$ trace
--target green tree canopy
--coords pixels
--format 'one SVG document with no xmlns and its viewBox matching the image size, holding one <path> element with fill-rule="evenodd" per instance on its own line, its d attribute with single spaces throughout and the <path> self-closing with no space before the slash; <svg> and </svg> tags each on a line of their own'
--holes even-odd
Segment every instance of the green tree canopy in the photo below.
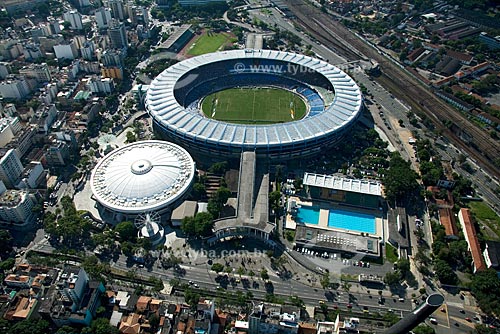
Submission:
<svg viewBox="0 0 500 334">
<path fill-rule="evenodd" d="M 411 169 L 410 163 L 406 161 L 400 156 L 398 152 L 393 152 L 391 155 L 391 159 L 384 178 L 384 187 L 385 185 L 387 199 L 392 202 L 398 199 L 407 199 L 418 190 L 419 186 L 417 181 L 418 177 L 417 173 Z"/>
<path fill-rule="evenodd" d="M 136 239 L 137 235 L 137 231 L 133 223 L 129 221 L 123 221 L 125 222 L 121 222 L 115 226 L 114 230 L 118 233 L 121 239 L 125 241 L 133 241 Z"/>
<path fill-rule="evenodd" d="M 472 278 L 471 287 L 471 291 L 477 300 L 480 307 L 485 313 L 490 314 L 500 314 L 500 280 L 499 280 L 495 270 L 491 269 L 486 269 L 488 270 L 477 272 Z"/>
<path fill-rule="evenodd" d="M 49 329 L 49 323 L 44 320 L 39 319 L 35 320 L 23 320 L 13 325 L 7 333 L 10 334 L 34 334 L 47 333 Z"/>
<path fill-rule="evenodd" d="M 434 261 L 434 269 L 437 276 L 441 283 L 446 284 L 450 284 L 452 285 L 457 283 L 458 279 L 457 275 L 456 274 L 453 270 L 448 263 L 440 259 L 438 259 Z"/>
<path fill-rule="evenodd" d="M 412 331 L 415 334 L 435 334 L 435 329 L 425 324 L 421 324 L 414 328 Z"/>
</svg>

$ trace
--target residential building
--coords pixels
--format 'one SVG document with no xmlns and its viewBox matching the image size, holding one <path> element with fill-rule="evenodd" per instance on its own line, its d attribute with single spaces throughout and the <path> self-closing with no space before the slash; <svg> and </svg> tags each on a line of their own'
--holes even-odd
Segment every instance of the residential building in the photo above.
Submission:
<svg viewBox="0 0 500 334">
<path fill-rule="evenodd" d="M 492 268 L 496 270 L 496 271 L 500 273 L 500 242 L 487 240 L 485 243 L 485 249 L 483 252 L 485 263 L 488 268 Z"/>
<path fill-rule="evenodd" d="M 58 327 L 72 324 L 76 325 L 89 326 L 91 322 L 95 317 L 97 308 L 100 306 L 101 296 L 106 290 L 101 282 L 90 280 L 87 274 L 83 268 L 75 267 L 70 266 L 65 268 L 58 282 L 50 288 L 41 304 L 39 312 L 42 317 L 55 323 Z"/>
<path fill-rule="evenodd" d="M 30 320 L 33 315 L 37 315 L 35 311 L 38 304 L 38 299 L 31 296 L 16 294 L 13 299 L 9 302 L 9 306 L 4 315 L 4 319 L 11 321 L 15 321 Z"/>
<path fill-rule="evenodd" d="M 19 132 L 15 134 L 14 138 L 7 144 L 5 148 L 15 149 L 18 157 L 23 157 L 31 148 L 33 144 L 33 139 L 35 132 L 31 127 L 27 126 L 27 127 L 22 128 Z"/>
<path fill-rule="evenodd" d="M 87 80 L 87 87 L 91 92 L 99 94 L 109 94 L 113 92 L 115 88 L 114 86 L 114 82 L 112 78 L 100 78 L 96 76 L 93 76 Z"/>
<path fill-rule="evenodd" d="M 13 288 L 22 289 L 29 288 L 33 279 L 29 276 L 27 275 L 11 274 L 10 274 L 5 277 L 4 282 L 7 286 Z"/>
<path fill-rule="evenodd" d="M 27 189 L 25 188 L 33 189 L 38 188 L 43 182 L 45 178 L 46 174 L 42 165 L 40 161 L 32 161 L 27 164 L 20 176 L 21 180 L 17 186 L 17 188 L 22 189 Z"/>
<path fill-rule="evenodd" d="M 57 116 L 58 111 L 54 103 L 49 105 L 43 105 L 38 108 L 31 120 L 30 123 L 37 126 L 37 130 L 39 134 L 43 134 L 45 135 L 49 133 L 50 128 L 54 122 Z"/>
<path fill-rule="evenodd" d="M 54 139 L 50 145 L 47 148 L 45 152 L 45 158 L 48 166 L 65 166 L 69 158 L 70 152 L 68 144 L 65 142 L 60 140 Z"/>
<path fill-rule="evenodd" d="M 7 11 L 10 15 L 18 14 L 20 12 L 24 12 L 28 10 L 32 10 L 35 5 L 48 2 L 46 1 L 48 0 L 4 0 L 3 2 L 2 0 L 2 5 Z"/>
<path fill-rule="evenodd" d="M 32 92 L 32 88 L 29 82 L 26 78 L 21 76 L 9 75 L 4 81 L 0 82 L 0 96 L 6 99 L 13 99 L 20 100 L 25 98 Z"/>
<path fill-rule="evenodd" d="M 469 209 L 465 208 L 461 208 L 459 212 L 458 216 L 464 235 L 465 239 L 467 242 L 469 250 L 472 256 L 473 263 L 472 264 L 474 273 L 478 271 L 486 269 L 486 265 L 484 259 L 483 259 L 481 250 L 473 220 Z"/>
<path fill-rule="evenodd" d="M 74 10 L 73 10 L 63 14 L 63 19 L 71 24 L 71 29 L 76 30 L 82 30 L 83 28 L 82 16 L 78 11 Z"/>
<path fill-rule="evenodd" d="M 31 64 L 20 69 L 19 72 L 22 76 L 23 75 L 28 78 L 32 78 L 41 83 L 48 82 L 50 82 L 52 78 L 51 77 L 50 71 L 47 64 L 45 63 L 41 63 L 43 64 Z"/>
<path fill-rule="evenodd" d="M 125 53 L 122 50 L 118 49 L 109 49 L 111 50 L 106 50 L 102 53 L 100 57 L 100 61 L 104 66 L 105 67 L 122 67 L 123 65 L 123 61 L 125 57 Z"/>
<path fill-rule="evenodd" d="M 120 67 L 106 67 L 101 69 L 101 76 L 104 77 L 108 78 L 119 79 L 119 80 L 123 79 L 123 69 Z"/>
<path fill-rule="evenodd" d="M 110 40 L 111 46 L 112 48 L 119 49 L 127 49 L 128 45 L 127 35 L 126 31 L 125 24 L 116 20 L 112 20 L 110 25 L 108 29 L 108 36 Z"/>
<path fill-rule="evenodd" d="M 123 2 L 122 0 L 108 0 L 108 6 L 111 10 L 114 19 L 122 21 L 126 18 L 126 15 Z"/>
<path fill-rule="evenodd" d="M 93 42 L 91 41 L 86 41 L 82 46 L 80 49 L 81 54 L 83 59 L 88 60 L 93 60 L 96 58 L 95 55 L 95 47 Z"/>
<path fill-rule="evenodd" d="M 6 146 L 22 128 L 21 127 L 18 117 L 6 117 L 4 118 L 0 118 L 0 148 L 2 148 Z"/>
<path fill-rule="evenodd" d="M 107 29 L 112 19 L 112 13 L 110 8 L 102 7 L 98 9 L 97 9 L 95 13 L 95 17 L 97 25 L 99 29 Z"/>
<path fill-rule="evenodd" d="M 18 155 L 14 149 L 0 149 L 0 180 L 4 183 L 7 188 L 13 188 L 19 182 L 23 169 L 21 162 Z"/>
<path fill-rule="evenodd" d="M 75 59 L 78 55 L 77 49 L 75 44 L 74 41 L 64 41 L 66 42 L 56 45 L 54 45 L 53 48 L 57 59 Z"/>
<path fill-rule="evenodd" d="M 479 40 L 487 45 L 489 49 L 493 50 L 497 50 L 500 49 L 500 36 L 494 36 L 496 37 L 490 36 L 485 32 L 481 32 L 479 36 Z"/>
<path fill-rule="evenodd" d="M 27 191 L 23 190 L 4 190 L 0 189 L 0 212 L 0 216 L 1 226 L 3 227 L 15 229 L 22 229 L 28 226 L 33 222 L 34 216 L 33 208 L 37 203 L 35 196 Z M 4 189 L 3 183 L 0 183 L 0 187 Z"/>
</svg>

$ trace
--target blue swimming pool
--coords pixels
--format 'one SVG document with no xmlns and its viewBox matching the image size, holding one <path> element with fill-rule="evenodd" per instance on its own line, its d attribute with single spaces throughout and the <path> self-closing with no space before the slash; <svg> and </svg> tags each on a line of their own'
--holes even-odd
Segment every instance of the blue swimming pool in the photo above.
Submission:
<svg viewBox="0 0 500 334">
<path fill-rule="evenodd" d="M 317 225 L 319 221 L 319 214 L 320 210 L 319 207 L 315 206 L 303 206 L 297 209 L 297 211 L 296 222 Z"/>
<path fill-rule="evenodd" d="M 328 227 L 374 234 L 376 233 L 375 217 L 372 215 L 360 213 L 341 210 L 336 210 L 330 209 L 328 217 Z M 318 225 L 320 209 L 318 206 L 302 206 L 297 209 L 296 222 L 314 225 Z"/>
<path fill-rule="evenodd" d="M 329 210 L 329 214 L 328 225 L 330 227 L 363 232 L 372 234 L 376 233 L 375 217 L 372 215 L 354 212 L 339 210 Z"/>
</svg>

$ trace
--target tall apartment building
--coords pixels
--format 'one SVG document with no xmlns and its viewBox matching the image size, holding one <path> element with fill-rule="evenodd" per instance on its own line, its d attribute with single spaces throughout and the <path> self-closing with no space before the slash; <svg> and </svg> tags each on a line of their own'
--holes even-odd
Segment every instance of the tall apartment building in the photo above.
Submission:
<svg viewBox="0 0 500 334">
<path fill-rule="evenodd" d="M 112 20 L 112 21 L 108 29 L 108 37 L 109 37 L 112 48 L 121 49 L 127 49 L 128 43 L 125 25 L 124 24 L 123 22 L 119 22 L 116 20 Z"/>
<path fill-rule="evenodd" d="M 121 21 L 125 19 L 126 15 L 123 2 L 122 0 L 108 0 L 108 6 L 111 10 L 113 17 L 114 18 Z"/>
<path fill-rule="evenodd" d="M 56 57 L 56 58 L 61 59 L 71 59 L 71 60 L 76 58 L 78 54 L 77 50 L 76 45 L 73 41 L 64 41 L 66 42 L 56 45 L 53 46 L 53 47 Z"/>
<path fill-rule="evenodd" d="M 112 13 L 110 8 L 100 7 L 102 8 L 97 9 L 95 13 L 95 17 L 97 25 L 99 29 L 107 29 L 112 19 Z"/>
<path fill-rule="evenodd" d="M 23 190 L 5 190 L 5 185 L 0 184 L 0 219 L 2 227 L 10 227 L 15 229 L 19 229 L 30 224 L 33 220 L 34 216 L 33 209 L 37 202 L 35 196 L 27 191 Z"/>
<path fill-rule="evenodd" d="M 28 96 L 31 92 L 31 88 L 29 82 L 25 78 L 21 76 L 9 75 L 5 81 L 0 82 L 0 96 L 4 98 L 15 99 L 23 99 Z"/>
<path fill-rule="evenodd" d="M 82 15 L 77 11 L 73 10 L 63 14 L 63 19 L 71 24 L 71 29 L 76 30 L 82 30 L 83 28 Z"/>
<path fill-rule="evenodd" d="M 41 63 L 43 64 L 31 64 L 27 66 L 25 66 L 19 70 L 19 73 L 29 78 L 33 78 L 39 82 L 50 82 L 51 80 L 51 75 L 47 64 L 45 63 Z"/>
<path fill-rule="evenodd" d="M 18 155 L 14 149 L 0 149 L 0 180 L 4 183 L 7 188 L 12 188 L 17 185 L 20 179 L 20 175 L 21 175 L 24 169 Z"/>
</svg>

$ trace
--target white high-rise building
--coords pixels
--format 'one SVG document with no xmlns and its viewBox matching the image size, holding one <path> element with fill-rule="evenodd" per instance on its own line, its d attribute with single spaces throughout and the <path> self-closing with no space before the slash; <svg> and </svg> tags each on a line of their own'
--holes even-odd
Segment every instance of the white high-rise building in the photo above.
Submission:
<svg viewBox="0 0 500 334">
<path fill-rule="evenodd" d="M 76 58 L 78 54 L 76 46 L 73 40 L 68 42 L 66 41 L 67 42 L 58 45 L 54 45 L 53 47 L 56 57 L 56 58 L 61 59 L 65 58 L 66 59 L 71 59 L 71 60 Z"/>
<path fill-rule="evenodd" d="M 99 29 L 107 29 L 112 19 L 112 13 L 110 8 L 109 8 L 102 7 L 97 10 L 96 9 L 95 16 L 96 22 Z"/>
<path fill-rule="evenodd" d="M 68 12 L 64 13 L 63 17 L 65 21 L 69 22 L 71 25 L 71 29 L 75 30 L 79 30 L 83 29 L 82 15 L 77 11 L 72 10 Z"/>
<path fill-rule="evenodd" d="M 36 199 L 34 195 L 24 190 L 6 190 L 2 182 L 0 180 L 0 221 L 8 223 L 9 228 L 19 229 L 30 224 L 33 220 L 34 217 L 33 208 L 36 204 Z"/>
<path fill-rule="evenodd" d="M 24 168 L 15 150 L 13 149 L 0 149 L 0 180 L 9 188 L 13 188 L 19 181 Z"/>
</svg>

